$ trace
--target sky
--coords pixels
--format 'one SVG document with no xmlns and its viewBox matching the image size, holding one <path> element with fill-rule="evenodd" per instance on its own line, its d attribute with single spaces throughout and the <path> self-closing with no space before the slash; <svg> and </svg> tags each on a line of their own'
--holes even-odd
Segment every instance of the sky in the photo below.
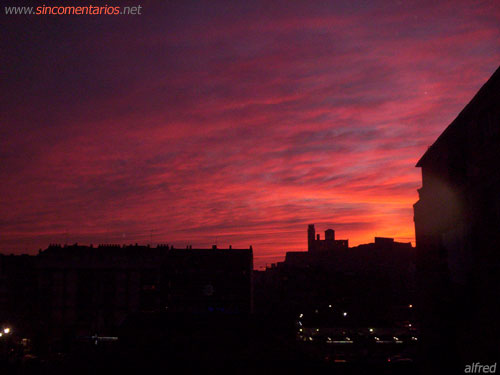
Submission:
<svg viewBox="0 0 500 375">
<path fill-rule="evenodd" d="M 139 0 L 128 5 L 142 5 L 141 16 L 6 16 L 2 8 L 1 58 L 0 173 L 0 253 L 34 253 L 52 243 L 169 243 L 175 246 L 248 248 L 252 244 L 256 269 L 283 259 L 286 251 L 307 250 L 307 224 L 315 223 L 317 231 L 334 228 L 338 239 L 349 239 L 350 245 L 372 242 L 375 236 L 393 237 L 398 241 L 414 243 L 413 208 L 421 182 L 418 159 L 500 65 L 500 5 L 499 1 L 171 1 L 159 2 Z"/>
</svg>

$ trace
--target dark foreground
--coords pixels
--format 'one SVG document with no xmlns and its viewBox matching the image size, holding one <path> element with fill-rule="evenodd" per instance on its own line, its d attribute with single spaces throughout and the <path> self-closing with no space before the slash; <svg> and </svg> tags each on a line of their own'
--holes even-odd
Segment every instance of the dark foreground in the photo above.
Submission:
<svg viewBox="0 0 500 375">
<path fill-rule="evenodd" d="M 328 345 L 315 336 L 314 341 L 299 340 L 293 322 L 276 318 L 235 315 L 201 314 L 196 315 L 154 314 L 139 314 L 127 320 L 116 337 L 95 336 L 74 338 L 63 345 L 59 342 L 48 345 L 51 349 L 39 354 L 21 354 L 19 348 L 4 348 L 1 361 L 2 373 L 17 374 L 94 374 L 98 373 L 179 374 L 207 374 L 218 373 L 251 374 L 411 374 L 417 373 L 416 363 L 411 359 L 393 354 L 390 346 L 380 351 L 381 346 L 364 346 L 355 339 L 352 345 Z"/>
</svg>

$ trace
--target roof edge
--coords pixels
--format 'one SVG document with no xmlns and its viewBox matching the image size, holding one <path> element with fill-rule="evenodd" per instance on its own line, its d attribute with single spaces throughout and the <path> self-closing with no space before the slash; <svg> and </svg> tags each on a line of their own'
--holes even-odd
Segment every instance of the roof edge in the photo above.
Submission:
<svg viewBox="0 0 500 375">
<path fill-rule="evenodd" d="M 478 91 L 464 108 L 460 112 L 457 116 L 445 129 L 438 137 L 428 148 L 425 152 L 420 158 L 414 167 L 422 167 L 422 165 L 429 156 L 436 144 L 440 142 L 450 131 L 450 127 L 451 128 L 461 119 L 465 117 L 469 113 L 471 109 L 479 100 L 490 86 L 494 84 L 494 81 L 498 80 L 500 85 L 500 65 L 491 76 L 481 87 Z"/>
</svg>

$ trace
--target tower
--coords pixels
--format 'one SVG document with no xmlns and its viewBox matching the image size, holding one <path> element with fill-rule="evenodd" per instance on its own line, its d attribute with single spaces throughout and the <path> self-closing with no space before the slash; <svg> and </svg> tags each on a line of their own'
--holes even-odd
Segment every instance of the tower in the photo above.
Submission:
<svg viewBox="0 0 500 375">
<path fill-rule="evenodd" d="M 333 242 L 335 241 L 335 231 L 331 229 L 327 229 L 325 232 L 325 240 Z"/>
<path fill-rule="evenodd" d="M 309 224 L 308 229 L 308 251 L 310 252 L 315 250 L 315 228 L 314 224 Z"/>
</svg>

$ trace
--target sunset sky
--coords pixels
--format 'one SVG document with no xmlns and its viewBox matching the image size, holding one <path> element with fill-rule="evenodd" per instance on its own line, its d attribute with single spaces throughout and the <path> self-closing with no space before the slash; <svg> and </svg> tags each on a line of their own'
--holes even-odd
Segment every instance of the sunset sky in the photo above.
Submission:
<svg viewBox="0 0 500 375">
<path fill-rule="evenodd" d="M 339 239 L 349 239 L 350 245 L 371 242 L 376 235 L 414 243 L 413 208 L 420 182 L 420 170 L 414 166 L 422 154 L 467 103 L 500 64 L 500 1 L 487 1 L 180 1 L 160 2 L 137 0 L 129 5 L 143 5 L 141 16 L 2 16 L 1 47 L 2 90 L 0 124 L 0 251 L 4 253 L 34 253 L 52 243 L 150 243 L 169 243 L 181 247 L 229 246 L 245 248 L 253 244 L 256 268 L 282 259 L 286 250 L 306 250 L 306 225 L 313 222 L 320 233 L 331 226 Z"/>
</svg>

